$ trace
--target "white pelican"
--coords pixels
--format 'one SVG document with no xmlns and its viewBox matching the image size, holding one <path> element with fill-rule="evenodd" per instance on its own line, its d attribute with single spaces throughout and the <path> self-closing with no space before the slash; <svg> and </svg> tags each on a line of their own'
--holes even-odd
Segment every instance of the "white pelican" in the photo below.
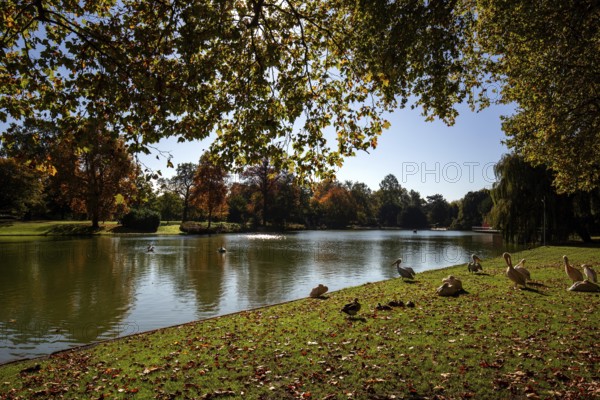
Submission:
<svg viewBox="0 0 600 400">
<path fill-rule="evenodd" d="M 503 256 L 507 265 L 507 268 L 505 274 L 514 284 L 514 290 L 519 285 L 526 287 L 526 280 L 525 276 L 513 268 L 510 254 L 506 252 L 503 255 Z"/>
<path fill-rule="evenodd" d="M 514 266 L 514 269 L 521 273 L 521 274 L 525 276 L 526 280 L 529 281 L 531 280 L 530 273 L 524 266 L 526 260 L 525 259 L 521 259 L 521 260 L 518 264 Z"/>
<path fill-rule="evenodd" d="M 401 267 L 400 264 L 401 264 L 403 259 L 399 258 L 391 265 L 396 265 L 398 273 L 402 277 L 403 281 L 406 278 L 410 279 L 414 279 L 415 274 L 414 270 L 410 267 Z"/>
<path fill-rule="evenodd" d="M 312 298 L 318 298 L 328 291 L 328 287 L 321 284 L 318 285 L 318 286 L 312 289 L 309 296 Z"/>
<path fill-rule="evenodd" d="M 353 302 L 347 304 L 340 310 L 343 312 L 349 315 L 349 316 L 353 316 L 356 315 L 361 308 L 361 304 L 359 303 L 357 298 L 355 298 Z"/>
<path fill-rule="evenodd" d="M 441 281 L 444 283 L 436 291 L 439 296 L 455 296 L 463 290 L 462 286 L 462 282 L 458 279 L 451 275 Z"/>
<path fill-rule="evenodd" d="M 451 285 L 447 282 L 446 281 L 443 285 L 437 288 L 436 291 L 439 296 L 447 297 L 451 296 L 455 296 L 458 292 L 459 291 L 456 287 Z"/>
<path fill-rule="evenodd" d="M 452 275 L 449 275 L 449 276 L 443 279 L 442 281 L 443 283 L 447 283 L 458 288 L 459 292 L 461 290 L 463 290 L 462 281 Z"/>
<path fill-rule="evenodd" d="M 564 263 L 565 267 L 565 271 L 570 279 L 574 282 L 583 281 L 584 279 L 582 273 L 577 269 L 570 265 L 568 259 L 566 255 L 564 255 L 563 258 Z"/>
<path fill-rule="evenodd" d="M 568 290 L 570 291 L 585 292 L 599 292 L 600 290 L 600 286 L 592 282 L 585 280 L 587 281 L 578 281 L 573 284 Z"/>
<path fill-rule="evenodd" d="M 469 272 L 473 272 L 482 271 L 483 269 L 481 265 L 481 260 L 476 254 L 472 254 L 471 259 L 473 260 L 472 261 L 468 263 L 468 270 Z"/>
<path fill-rule="evenodd" d="M 584 275 L 586 276 L 586 280 L 591 281 L 589 282 L 597 283 L 597 275 L 595 271 L 595 270 L 592 269 L 590 265 L 585 264 L 583 265 L 582 266 Z"/>
</svg>

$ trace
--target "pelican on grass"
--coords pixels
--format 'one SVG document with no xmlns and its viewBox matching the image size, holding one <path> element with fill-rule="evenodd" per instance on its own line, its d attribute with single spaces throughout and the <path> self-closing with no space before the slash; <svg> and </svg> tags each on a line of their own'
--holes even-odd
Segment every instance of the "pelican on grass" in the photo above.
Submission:
<svg viewBox="0 0 600 400">
<path fill-rule="evenodd" d="M 410 267 L 403 267 L 399 264 L 401 264 L 403 259 L 399 258 L 391 265 L 396 265 L 398 273 L 403 280 L 406 279 L 414 279 L 415 275 L 415 271 Z"/>
<path fill-rule="evenodd" d="M 526 279 L 524 275 L 519 272 L 513 267 L 510 253 L 504 252 L 503 256 L 507 265 L 507 268 L 505 274 L 514 284 L 514 288 L 515 290 L 519 284 L 525 288 L 526 288 Z"/>
<path fill-rule="evenodd" d="M 564 263 L 565 271 L 569 278 L 574 282 L 582 281 L 584 280 L 583 275 L 579 270 L 569 264 L 568 256 L 564 255 L 563 258 Z"/>
<path fill-rule="evenodd" d="M 468 271 L 472 273 L 474 272 L 483 271 L 482 265 L 481 264 L 481 260 L 476 254 L 472 254 L 471 259 L 467 266 L 468 267 Z"/>
<path fill-rule="evenodd" d="M 521 260 L 518 264 L 514 266 L 514 269 L 521 273 L 523 275 L 524 275 L 527 281 L 530 281 L 531 279 L 530 273 L 524 266 L 526 260 L 525 259 L 521 259 Z"/>
<path fill-rule="evenodd" d="M 454 296 L 460 293 L 463 289 L 461 280 L 454 277 L 454 276 L 450 275 L 442 280 L 443 284 L 436 291 L 439 296 L 443 296 L 445 297 L 450 296 Z"/>
<path fill-rule="evenodd" d="M 597 276 L 596 272 L 592 268 L 592 267 L 586 264 L 582 265 L 584 275 L 586 276 L 586 280 L 595 283 L 597 283 Z"/>
<path fill-rule="evenodd" d="M 584 280 L 586 281 L 580 281 L 576 282 L 568 289 L 569 291 L 584 292 L 600 292 L 600 286 L 590 281 Z"/>
</svg>

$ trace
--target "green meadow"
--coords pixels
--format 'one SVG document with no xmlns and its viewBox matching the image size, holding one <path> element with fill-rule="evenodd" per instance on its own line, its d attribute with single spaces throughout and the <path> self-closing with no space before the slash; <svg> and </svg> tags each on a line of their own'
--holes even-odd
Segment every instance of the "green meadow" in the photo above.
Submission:
<svg viewBox="0 0 600 400">
<path fill-rule="evenodd" d="M 562 255 L 567 254 L 573 265 L 590 264 L 600 271 L 600 249 L 580 247 L 542 247 L 513 254 L 514 264 L 524 257 L 533 281 L 526 290 L 515 289 L 504 273 L 506 267 L 503 258 L 483 260 L 483 273 L 469 274 L 465 265 L 417 274 L 413 282 L 398 278 L 328 293 L 321 299 L 306 298 L 286 303 L 140 334 L 80 349 L 55 354 L 48 357 L 8 364 L 0 367 L 0 399 L 39 398 L 123 398 L 192 399 L 237 398 L 260 399 L 577 399 L 600 398 L 599 293 L 581 293 L 566 291 L 571 284 L 564 271 Z M 454 297 L 438 297 L 435 290 L 449 273 L 460 278 L 467 293 Z M 340 308 L 356 297 L 363 307 L 353 319 L 341 313 Z M 415 307 L 395 307 L 390 310 L 376 310 L 377 303 L 386 304 L 392 300 L 414 303 Z"/>
</svg>

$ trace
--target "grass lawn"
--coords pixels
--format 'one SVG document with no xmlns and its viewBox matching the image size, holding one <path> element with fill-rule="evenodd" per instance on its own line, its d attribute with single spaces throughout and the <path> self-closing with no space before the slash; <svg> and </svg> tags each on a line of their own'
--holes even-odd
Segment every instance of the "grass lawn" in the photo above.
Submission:
<svg viewBox="0 0 600 400">
<path fill-rule="evenodd" d="M 600 318 L 598 312 L 600 293 L 578 293 L 565 290 L 571 285 L 563 269 L 562 255 L 567 253 L 572 264 L 589 263 L 600 271 L 600 249 L 577 247 L 544 247 L 513 254 L 513 263 L 525 257 L 534 282 L 528 290 L 515 290 L 504 275 L 505 265 L 502 258 L 484 260 L 482 274 L 469 274 L 465 265 L 417 274 L 416 280 L 403 282 L 400 278 L 363 285 L 327 294 L 325 299 L 305 299 L 137 335 L 80 350 L 59 353 L 47 358 L 10 364 L 0 367 L 0 398 L 147 398 L 349 399 L 527 399 L 583 399 L 600 398 Z M 466 294 L 447 298 L 437 296 L 435 290 L 449 273 L 462 279 Z M 340 312 L 343 305 L 357 297 L 363 308 L 352 320 Z M 399 307 L 380 312 L 374 308 L 393 299 L 414 302 L 415 308 Z"/>
<path fill-rule="evenodd" d="M 130 233 L 146 233 L 128 230 L 119 225 L 115 222 L 109 222 L 101 223 L 98 231 L 92 229 L 90 221 L 33 221 L 31 222 L 11 221 L 0 222 L 0 236 L 42 236 L 65 235 L 100 235 Z M 156 232 L 150 234 L 160 234 L 162 235 L 179 234 L 183 233 L 179 230 L 180 221 L 171 221 L 167 222 L 163 221 Z"/>
<path fill-rule="evenodd" d="M 70 235 L 77 236 L 96 235 L 129 234 L 176 235 L 185 234 L 180 229 L 181 221 L 162 221 L 156 232 L 146 232 L 129 229 L 117 224 L 117 222 L 105 222 L 100 224 L 100 229 L 96 230 L 92 229 L 90 221 L 33 221 L 29 222 L 15 221 L 0 221 L 0 236 L 65 236 Z M 227 233 L 241 231 L 239 224 L 223 222 L 212 222 L 211 229 L 216 230 L 218 227 L 222 233 Z M 193 222 L 196 226 L 206 228 L 208 224 L 207 222 Z"/>
</svg>

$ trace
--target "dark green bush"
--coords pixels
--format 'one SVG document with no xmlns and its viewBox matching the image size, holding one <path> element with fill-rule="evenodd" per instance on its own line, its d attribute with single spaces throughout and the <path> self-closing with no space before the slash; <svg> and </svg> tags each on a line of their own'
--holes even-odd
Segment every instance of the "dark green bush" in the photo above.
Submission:
<svg viewBox="0 0 600 400">
<path fill-rule="evenodd" d="M 122 225 L 127 228 L 141 230 L 151 232 L 156 232 L 160 224 L 160 213 L 152 210 L 144 209 L 135 209 L 126 214 L 122 219 Z"/>
</svg>

